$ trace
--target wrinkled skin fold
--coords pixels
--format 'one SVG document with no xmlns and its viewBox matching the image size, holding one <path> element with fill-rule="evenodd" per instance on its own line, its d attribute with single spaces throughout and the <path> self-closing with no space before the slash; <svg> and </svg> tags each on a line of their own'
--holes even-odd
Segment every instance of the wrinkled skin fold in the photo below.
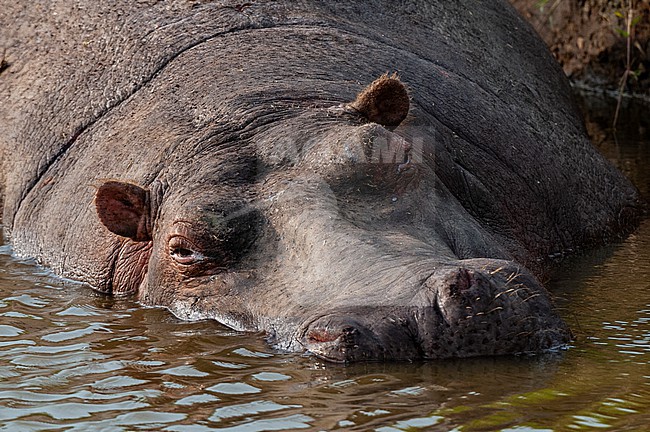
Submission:
<svg viewBox="0 0 650 432">
<path fill-rule="evenodd" d="M 3 3 L 0 14 L 0 33 L 6 44 L 6 66 L 0 74 L 0 158 L 4 233 L 18 255 L 33 257 L 62 276 L 84 281 L 102 293 L 135 296 L 142 304 L 165 307 L 182 319 L 213 319 L 240 331 L 264 331 L 273 347 L 291 351 L 306 351 L 333 362 L 409 360 L 541 352 L 566 345 L 573 338 L 539 280 L 547 268 L 547 257 L 618 239 L 633 228 L 641 208 L 635 188 L 590 146 L 567 83 L 541 41 L 506 2 L 317 2 L 113 2 L 101 4 L 78 2 Z"/>
</svg>

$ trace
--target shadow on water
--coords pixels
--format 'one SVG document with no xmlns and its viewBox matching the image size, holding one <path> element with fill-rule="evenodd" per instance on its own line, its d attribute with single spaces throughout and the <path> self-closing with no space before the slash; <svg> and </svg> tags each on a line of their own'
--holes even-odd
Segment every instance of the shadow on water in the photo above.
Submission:
<svg viewBox="0 0 650 432">
<path fill-rule="evenodd" d="M 519 431 L 560 430 L 644 430 L 650 419 L 650 220 L 646 220 L 626 241 L 567 260 L 558 267 L 550 286 L 564 315 L 579 337 L 570 350 L 533 357 L 503 357 L 406 364 L 360 364 L 347 367 L 325 364 L 313 358 L 271 352 L 261 335 L 235 333 L 213 322 L 180 322 L 164 310 L 141 307 L 128 300 L 117 300 L 98 295 L 82 285 L 61 281 L 33 264 L 13 258 L 7 246 L 0 248 L 0 430 L 13 431 L 45 430 L 106 431 L 149 430 L 180 431 L 361 430 Z M 602 151 L 633 179 L 647 198 L 650 142 L 646 134 L 649 109 L 629 107 L 616 141 L 601 125 L 609 124 L 611 106 L 599 100 L 583 100 L 589 107 L 589 125 Z"/>
</svg>

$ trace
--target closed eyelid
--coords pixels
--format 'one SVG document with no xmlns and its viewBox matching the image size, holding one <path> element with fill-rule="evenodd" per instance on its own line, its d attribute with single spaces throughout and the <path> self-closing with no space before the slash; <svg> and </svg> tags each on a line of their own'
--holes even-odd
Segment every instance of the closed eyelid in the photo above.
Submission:
<svg viewBox="0 0 650 432">
<path fill-rule="evenodd" d="M 168 240 L 169 253 L 174 259 L 176 261 L 181 264 L 186 265 L 194 264 L 205 260 L 206 256 L 201 252 L 198 249 L 191 241 L 181 236 L 173 236 Z"/>
</svg>

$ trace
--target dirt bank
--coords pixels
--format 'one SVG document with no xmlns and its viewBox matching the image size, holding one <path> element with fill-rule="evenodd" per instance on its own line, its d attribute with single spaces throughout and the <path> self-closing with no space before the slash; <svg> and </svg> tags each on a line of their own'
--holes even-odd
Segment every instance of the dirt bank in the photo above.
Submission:
<svg viewBox="0 0 650 432">
<path fill-rule="evenodd" d="M 625 92 L 641 95 L 645 98 L 650 98 L 650 0 L 620 1 L 592 0 L 511 0 L 512 4 L 523 14 L 541 35 L 572 81 L 597 89 L 617 90 L 626 70 L 629 39 L 629 71 L 627 81 L 624 87 Z"/>
</svg>

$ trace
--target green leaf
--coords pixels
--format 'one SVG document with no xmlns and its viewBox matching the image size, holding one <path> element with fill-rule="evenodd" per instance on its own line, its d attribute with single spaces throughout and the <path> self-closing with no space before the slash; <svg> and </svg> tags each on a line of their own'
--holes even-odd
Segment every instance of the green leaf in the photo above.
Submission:
<svg viewBox="0 0 650 432">
<path fill-rule="evenodd" d="M 619 11 L 617 11 L 613 14 L 616 14 L 614 15 L 620 18 L 624 18 L 624 15 Z"/>
<path fill-rule="evenodd" d="M 632 27 L 636 25 L 641 21 L 642 17 L 643 16 L 639 15 L 632 20 L 631 25 Z"/>
<path fill-rule="evenodd" d="M 620 35 L 624 38 L 627 38 L 631 35 L 626 31 L 622 29 L 618 28 L 616 29 L 615 29 L 619 35 Z"/>
</svg>

